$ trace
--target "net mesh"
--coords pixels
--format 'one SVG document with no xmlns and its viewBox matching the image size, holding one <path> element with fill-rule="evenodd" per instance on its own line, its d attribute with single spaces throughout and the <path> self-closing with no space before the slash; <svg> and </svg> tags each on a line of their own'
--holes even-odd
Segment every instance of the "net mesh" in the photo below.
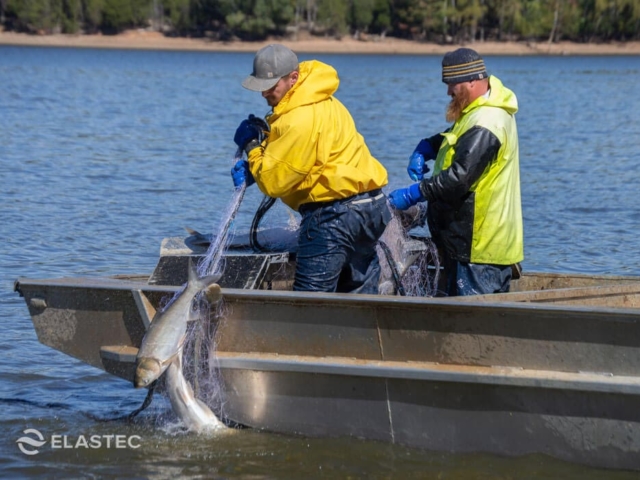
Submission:
<svg viewBox="0 0 640 480">
<path fill-rule="evenodd" d="M 408 221 L 395 211 L 379 243 L 378 252 L 381 268 L 380 293 L 390 295 L 423 296 L 437 296 L 440 267 L 437 250 L 429 238 L 414 238 L 408 233 L 416 220 Z M 217 347 L 215 342 L 217 329 L 221 327 L 229 311 L 223 299 L 211 305 L 202 291 L 195 299 L 183 351 L 183 373 L 192 386 L 196 397 L 208 405 L 219 418 L 225 419 L 222 379 L 216 355 Z M 263 211 L 260 219 L 252 225 L 251 248 L 269 251 L 277 251 L 291 247 L 291 239 L 283 240 L 279 228 L 297 237 L 299 222 L 289 209 L 279 202 Z M 226 232 L 220 232 L 213 240 L 197 269 L 200 276 L 209 275 L 222 272 L 224 268 L 224 257 L 222 253 L 227 249 L 230 239 Z M 293 271 L 291 265 L 283 263 L 270 273 L 270 286 L 279 283 L 290 287 Z M 229 225 L 243 197 L 243 193 L 237 190 L 222 220 L 223 225 Z"/>
</svg>

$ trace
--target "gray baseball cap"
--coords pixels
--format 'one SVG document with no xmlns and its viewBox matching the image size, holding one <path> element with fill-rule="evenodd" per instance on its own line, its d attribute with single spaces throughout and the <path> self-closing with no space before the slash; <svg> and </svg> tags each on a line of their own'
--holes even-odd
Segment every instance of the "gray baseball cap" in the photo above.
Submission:
<svg viewBox="0 0 640 480">
<path fill-rule="evenodd" d="M 298 68 L 298 59 L 295 53 L 283 45 L 279 44 L 271 44 L 262 48 L 256 53 L 253 64 L 253 72 L 242 82 L 242 86 L 247 89 L 255 91 L 262 92 L 270 89 L 282 78 Z"/>
</svg>

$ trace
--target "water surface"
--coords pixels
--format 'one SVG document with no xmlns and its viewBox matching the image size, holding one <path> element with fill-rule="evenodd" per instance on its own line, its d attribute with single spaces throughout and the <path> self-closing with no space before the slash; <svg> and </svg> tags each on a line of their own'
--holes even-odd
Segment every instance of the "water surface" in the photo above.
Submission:
<svg viewBox="0 0 640 480">
<path fill-rule="evenodd" d="M 128 384 L 38 344 L 24 301 L 11 289 L 19 275 L 33 278 L 149 273 L 155 265 L 163 237 L 185 235 L 185 225 L 207 233 L 217 226 L 234 194 L 229 172 L 235 148 L 232 139 L 237 124 L 250 113 L 264 115 L 268 109 L 259 95 L 240 88 L 240 82 L 250 70 L 253 54 L 121 51 L 0 47 L 0 191 L 1 267 L 0 400 L 4 433 L 0 446 L 0 471 L 3 477 L 274 478 L 603 478 L 636 478 L 623 472 L 605 472 L 537 456 L 513 459 L 486 455 L 448 455 L 353 439 L 312 439 L 244 430 L 228 436 L 208 438 L 177 434 L 168 428 L 168 404 L 157 398 L 136 424 L 96 422 L 95 417 L 110 417 L 131 412 L 141 404 L 145 392 L 134 391 Z M 634 88 L 640 71 L 640 57 L 495 57 L 486 57 L 487 68 L 518 94 L 522 189 L 525 226 L 525 270 L 598 274 L 640 274 L 640 250 L 637 235 L 640 214 L 636 193 L 640 172 L 636 165 L 640 150 L 637 122 L 640 100 Z M 418 140 L 445 128 L 446 87 L 440 81 L 440 57 L 353 55 L 317 55 L 337 68 L 342 82 L 337 96 L 349 109 L 372 152 L 389 169 L 389 190 L 411 183 L 404 168 Z M 140 449 L 60 449 L 26 457 L 15 444 L 26 428 L 35 428 L 47 435 L 139 435 Z M 248 190 L 235 223 L 237 228 L 248 227 L 262 197 L 255 187 Z M 285 208 L 274 214 L 287 218 Z"/>
</svg>

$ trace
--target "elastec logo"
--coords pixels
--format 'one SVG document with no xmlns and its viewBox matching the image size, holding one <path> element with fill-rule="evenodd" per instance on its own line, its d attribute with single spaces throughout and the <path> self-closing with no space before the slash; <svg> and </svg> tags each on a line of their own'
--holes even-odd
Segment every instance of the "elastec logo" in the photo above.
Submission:
<svg viewBox="0 0 640 480">
<path fill-rule="evenodd" d="M 32 434 L 36 436 L 37 440 L 30 437 L 24 436 L 19 438 L 16 442 L 21 452 L 27 455 L 34 455 L 40 452 L 36 449 L 48 443 L 44 440 L 44 436 L 38 430 L 34 429 L 27 429 L 22 432 L 26 435 Z"/>
<path fill-rule="evenodd" d="M 49 443 L 52 450 L 61 449 L 95 449 L 106 448 L 125 449 L 127 448 L 136 449 L 141 446 L 141 437 L 136 435 L 127 436 L 125 435 L 92 435 L 88 436 L 82 435 L 74 438 L 67 435 L 52 434 L 48 442 L 39 430 L 29 428 L 22 432 L 26 435 L 31 435 L 37 437 L 36 440 L 30 436 L 24 436 L 16 440 L 19 449 L 26 455 L 34 455 L 39 453 L 39 448 Z"/>
</svg>

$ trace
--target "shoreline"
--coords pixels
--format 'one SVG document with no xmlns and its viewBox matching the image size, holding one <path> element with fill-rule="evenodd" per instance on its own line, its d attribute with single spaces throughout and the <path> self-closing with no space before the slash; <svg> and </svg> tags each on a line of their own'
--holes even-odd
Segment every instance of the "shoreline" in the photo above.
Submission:
<svg viewBox="0 0 640 480">
<path fill-rule="evenodd" d="M 307 35 L 297 40 L 287 39 L 275 39 L 258 42 L 245 42 L 241 41 L 223 42 L 202 38 L 176 38 L 166 37 L 158 32 L 142 30 L 130 30 L 117 35 L 70 35 L 66 34 L 34 35 L 0 31 L 0 46 L 23 46 L 155 50 L 233 52 L 253 52 L 270 43 L 282 43 L 298 53 L 365 54 L 441 55 L 456 48 L 461 45 L 427 43 L 391 38 L 375 38 L 375 40 L 363 41 L 347 37 L 340 39 L 311 37 Z M 640 42 L 589 44 L 562 42 L 551 44 L 544 42 L 493 42 L 476 42 L 466 45 L 484 55 L 640 55 Z"/>
</svg>

